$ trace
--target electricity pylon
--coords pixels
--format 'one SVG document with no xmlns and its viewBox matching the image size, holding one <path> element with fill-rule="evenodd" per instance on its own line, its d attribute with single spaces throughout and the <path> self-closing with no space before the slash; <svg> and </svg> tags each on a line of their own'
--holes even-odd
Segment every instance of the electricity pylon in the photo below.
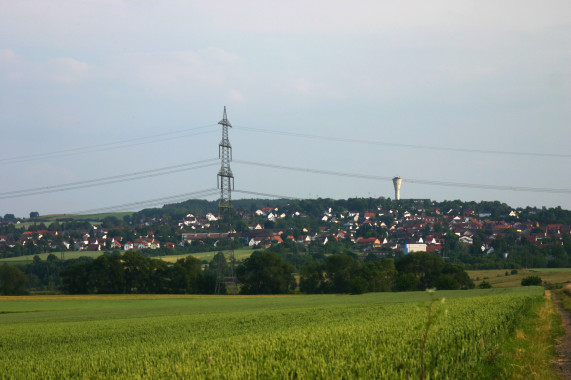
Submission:
<svg viewBox="0 0 571 380">
<path fill-rule="evenodd" d="M 231 192 L 234 186 L 234 177 L 230 167 L 230 162 L 232 159 L 232 148 L 228 136 L 228 127 L 232 127 L 227 118 L 226 107 L 224 107 L 223 119 L 218 124 L 222 125 L 222 139 L 219 145 L 219 157 L 221 160 L 221 166 L 217 178 L 217 184 L 220 189 L 219 216 L 222 222 L 227 224 L 228 228 L 228 236 L 231 240 L 230 235 L 233 232 L 233 207 L 231 199 Z M 232 283 L 236 292 L 237 290 L 237 282 L 235 274 L 235 260 L 233 248 L 231 248 L 230 257 Z M 218 294 L 222 285 L 224 280 L 223 275 L 221 279 L 220 271 L 217 276 L 217 280 L 215 292 Z"/>
<path fill-rule="evenodd" d="M 232 127 L 227 118 L 226 107 L 224 107 L 223 119 L 218 124 L 222 125 L 222 139 L 219 145 L 219 157 L 221 160 L 221 167 L 218 173 L 218 187 L 220 188 L 219 215 L 222 217 L 232 214 L 232 210 L 233 208 L 231 198 L 231 193 L 234 183 L 234 177 L 230 167 L 230 162 L 232 159 L 232 148 L 228 136 L 228 127 Z"/>
</svg>

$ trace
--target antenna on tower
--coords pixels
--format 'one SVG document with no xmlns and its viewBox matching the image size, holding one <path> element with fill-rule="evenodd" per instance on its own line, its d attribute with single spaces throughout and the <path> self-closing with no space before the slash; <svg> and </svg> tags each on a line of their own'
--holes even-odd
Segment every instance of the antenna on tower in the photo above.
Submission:
<svg viewBox="0 0 571 380">
<path fill-rule="evenodd" d="M 226 107 L 224 107 L 223 118 L 218 124 L 222 125 L 222 139 L 219 144 L 219 157 L 221 160 L 221 166 L 217 176 L 217 184 L 220 189 L 219 214 L 220 219 L 228 224 L 228 238 L 233 231 L 233 224 L 232 220 L 233 212 L 233 207 L 231 197 L 231 192 L 234 187 L 234 177 L 230 167 L 230 162 L 232 159 L 232 148 L 228 136 L 228 127 L 232 127 L 227 118 Z M 237 282 L 235 274 L 235 260 L 233 248 L 231 248 L 230 254 L 231 274 L 234 291 L 237 292 Z M 224 277 L 218 273 L 215 293 L 218 294 L 223 284 Z"/>
</svg>

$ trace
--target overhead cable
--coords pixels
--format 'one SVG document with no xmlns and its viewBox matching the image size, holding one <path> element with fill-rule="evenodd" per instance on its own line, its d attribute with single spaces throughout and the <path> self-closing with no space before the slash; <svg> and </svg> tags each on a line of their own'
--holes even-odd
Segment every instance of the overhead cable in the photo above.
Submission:
<svg viewBox="0 0 571 380">
<path fill-rule="evenodd" d="M 320 140 L 327 140 L 332 141 L 385 146 L 398 148 L 419 149 L 442 151 L 448 151 L 464 153 L 492 154 L 503 155 L 521 156 L 542 157 L 565 158 L 571 158 L 571 154 L 535 152 L 504 151 L 484 149 L 477 149 L 465 147 L 458 147 L 423 145 L 403 143 L 390 142 L 374 140 L 365 140 L 343 137 L 328 136 L 303 133 L 291 132 L 249 127 L 239 125 L 234 129 L 237 131 L 246 131 L 269 134 L 306 138 Z"/>
<path fill-rule="evenodd" d="M 187 200 L 191 197 L 205 197 L 217 194 L 219 189 L 213 188 L 209 189 L 201 190 L 193 192 L 175 195 L 159 198 L 140 201 L 136 202 L 126 203 L 118 205 L 74 212 L 69 215 L 78 215 L 93 214 L 113 211 L 117 212 L 135 207 L 140 208 L 141 206 L 158 205 L 164 205 L 168 201 L 180 201 Z"/>
<path fill-rule="evenodd" d="M 177 202 L 189 200 L 189 197 L 206 197 L 219 194 L 219 190 L 216 188 L 212 188 L 188 193 L 181 194 L 146 200 L 105 207 L 73 212 L 68 215 L 79 215 L 94 214 L 113 211 L 118 212 L 124 210 L 132 211 L 133 207 L 141 208 L 141 206 L 158 205 L 164 206 L 168 204 L 164 202 Z M 296 197 L 288 196 L 242 190 L 233 190 L 234 193 L 253 195 L 281 199 L 302 199 Z"/>
<path fill-rule="evenodd" d="M 244 190 L 235 190 L 235 188 L 232 192 L 237 193 L 260 196 L 264 196 L 272 198 L 285 199 L 292 199 L 297 200 L 302 198 L 282 195 L 278 195 L 266 193 L 248 191 Z"/>
<path fill-rule="evenodd" d="M 458 187 L 508 191 L 538 192 L 541 193 L 554 193 L 571 194 L 571 189 L 544 188 L 535 187 L 513 186 L 492 185 L 464 183 L 444 181 L 427 180 L 408 178 L 403 178 L 403 181 L 419 184 L 452 187 Z M 241 160 L 233 160 L 234 163 L 249 165 L 254 166 L 295 171 L 336 176 L 367 179 L 392 181 L 393 177 L 371 175 L 334 171 L 295 167 L 280 165 L 254 162 Z"/>
<path fill-rule="evenodd" d="M 200 132 L 192 132 L 194 131 L 211 127 L 217 124 L 211 124 L 182 130 L 169 132 L 147 136 L 130 138 L 127 140 L 117 140 L 101 144 L 80 147 L 56 151 L 14 157 L 0 158 L 0 165 L 16 163 L 53 158 L 76 155 L 117 149 L 121 149 L 146 144 L 168 141 L 185 137 L 217 132 L 217 130 L 213 129 Z"/>
<path fill-rule="evenodd" d="M 215 158 L 210 159 L 170 166 L 147 170 L 138 172 L 130 173 L 95 179 L 87 180 L 64 184 L 5 192 L 0 194 L 0 199 L 6 199 L 22 197 L 41 194 L 71 190 L 89 187 L 99 186 L 145 178 L 160 176 L 185 171 L 198 169 L 208 167 L 216 166 L 219 160 Z"/>
</svg>

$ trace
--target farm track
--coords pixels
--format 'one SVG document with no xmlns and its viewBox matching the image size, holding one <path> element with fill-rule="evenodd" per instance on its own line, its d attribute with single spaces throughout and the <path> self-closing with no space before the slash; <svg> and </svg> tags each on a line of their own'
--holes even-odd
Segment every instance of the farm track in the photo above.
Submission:
<svg viewBox="0 0 571 380">
<path fill-rule="evenodd" d="M 556 348 L 559 357 L 554 364 L 557 368 L 562 378 L 571 380 L 571 317 L 569 312 L 563 308 L 561 300 L 552 293 L 552 298 L 561 316 L 562 322 L 562 326 L 565 331 L 565 335 L 559 338 Z"/>
</svg>

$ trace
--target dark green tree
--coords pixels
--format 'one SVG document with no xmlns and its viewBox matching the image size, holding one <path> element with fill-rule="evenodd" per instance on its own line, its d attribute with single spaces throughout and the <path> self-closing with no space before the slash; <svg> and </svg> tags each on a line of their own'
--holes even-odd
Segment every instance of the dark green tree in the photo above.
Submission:
<svg viewBox="0 0 571 380">
<path fill-rule="evenodd" d="M 14 266 L 4 263 L 0 268 L 0 293 L 6 295 L 12 295 L 25 294 L 26 292 L 25 286 L 28 284 L 28 279 L 24 273 L 18 268 Z"/>
<path fill-rule="evenodd" d="M 119 294 L 127 292 L 126 285 L 125 272 L 121 260 L 121 256 L 118 254 L 105 254 L 97 258 L 91 263 L 89 273 L 90 271 L 89 283 L 94 293 L 105 294 Z"/>
<path fill-rule="evenodd" d="M 393 259 L 382 259 L 384 260 L 371 261 L 364 263 L 360 272 L 360 276 L 366 280 L 368 285 L 367 287 L 367 291 L 372 292 L 385 292 L 390 291 L 394 288 L 396 279 L 398 275 Z"/>
<path fill-rule="evenodd" d="M 327 284 L 327 292 L 336 293 L 346 293 L 350 292 L 350 287 L 353 275 L 355 261 L 352 256 L 343 254 L 335 254 L 327 257 L 325 264 L 325 269 Z"/>
<path fill-rule="evenodd" d="M 240 292 L 243 294 L 280 294 L 292 292 L 295 288 L 295 280 L 292 274 L 294 270 L 293 266 L 287 263 L 279 254 L 269 251 L 255 251 L 249 258 L 245 259 L 243 263 L 237 267 L 237 276 L 242 285 Z"/>
<path fill-rule="evenodd" d="M 418 289 L 419 285 L 419 281 L 417 277 L 412 273 L 400 273 L 395 282 L 395 291 L 414 291 Z"/>
<path fill-rule="evenodd" d="M 324 292 L 325 288 L 324 269 L 323 265 L 314 262 L 302 267 L 300 275 L 300 291 L 309 294 L 315 294 Z"/>
<path fill-rule="evenodd" d="M 199 293 L 199 283 L 201 275 L 201 265 L 199 260 L 191 256 L 186 257 L 177 261 L 172 269 L 172 289 L 174 293 L 190 294 L 195 293 Z"/>
<path fill-rule="evenodd" d="M 60 275 L 62 283 L 61 288 L 64 292 L 72 294 L 90 294 L 95 292 L 90 280 L 90 270 L 91 262 L 78 262 L 69 265 L 59 273 Z"/>
<path fill-rule="evenodd" d="M 418 290 L 423 290 L 432 287 L 434 281 L 441 273 L 444 266 L 444 262 L 442 258 L 433 254 L 425 252 L 413 252 L 413 253 L 406 255 L 396 262 L 396 267 L 399 273 L 402 274 L 406 273 L 414 275 L 418 280 Z"/>
<path fill-rule="evenodd" d="M 140 294 L 150 293 L 151 287 L 151 276 L 153 273 L 153 266 L 150 259 L 135 251 L 127 251 L 122 257 L 124 271 L 126 292 L 129 293 L 142 293 Z"/>
</svg>

